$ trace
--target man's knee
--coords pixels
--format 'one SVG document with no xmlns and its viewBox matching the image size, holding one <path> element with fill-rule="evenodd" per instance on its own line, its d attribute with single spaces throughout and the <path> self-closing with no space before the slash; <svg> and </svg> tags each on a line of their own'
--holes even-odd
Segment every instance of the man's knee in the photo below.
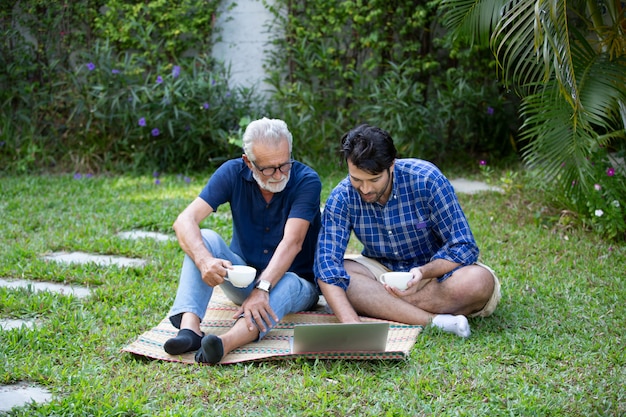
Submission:
<svg viewBox="0 0 626 417">
<path fill-rule="evenodd" d="M 477 311 L 481 308 L 489 301 L 493 294 L 494 290 L 494 280 L 493 276 L 489 270 L 477 265 L 470 265 L 459 269 L 452 274 L 449 278 L 440 283 L 433 279 L 434 283 L 441 285 L 451 305 L 464 306 L 469 309 L 466 313 Z"/>
<path fill-rule="evenodd" d="M 473 298 L 476 302 L 476 309 L 468 316 L 472 317 L 479 316 L 485 317 L 493 313 L 500 299 L 500 293 L 499 282 L 491 270 L 479 265 L 473 265 L 471 268 L 471 274 L 467 277 L 469 286 L 465 288 L 469 297 Z"/>
<path fill-rule="evenodd" d="M 475 266 L 480 270 L 476 272 L 480 277 L 479 279 L 481 286 L 484 290 L 488 298 L 493 294 L 495 287 L 495 278 L 492 272 L 486 268 L 479 266 Z"/>
<path fill-rule="evenodd" d="M 211 229 L 202 229 L 200 230 L 203 242 L 206 248 L 212 251 L 214 250 L 218 250 L 226 244 L 221 235 Z"/>
<path fill-rule="evenodd" d="M 484 293 L 490 295 L 492 294 L 494 287 L 494 276 L 488 269 L 478 265 L 471 265 L 460 269 L 456 272 L 463 277 L 461 277 L 465 288 L 469 287 L 473 289 L 478 293 Z"/>
</svg>

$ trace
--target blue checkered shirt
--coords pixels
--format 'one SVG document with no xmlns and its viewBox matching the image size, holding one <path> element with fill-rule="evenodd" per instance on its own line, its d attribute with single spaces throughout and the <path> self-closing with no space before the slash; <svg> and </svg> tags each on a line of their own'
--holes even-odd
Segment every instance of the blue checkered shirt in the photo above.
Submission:
<svg viewBox="0 0 626 417">
<path fill-rule="evenodd" d="M 445 259 L 465 266 L 477 262 L 479 251 L 467 220 L 449 181 L 434 164 L 418 159 L 396 159 L 392 190 L 389 200 L 385 205 L 364 202 L 347 177 L 332 190 L 323 211 L 322 226 L 318 241 L 314 271 L 316 278 L 347 290 L 349 277 L 343 266 L 344 256 L 352 231 L 364 247 L 362 255 L 374 259 L 394 271 L 406 271 L 436 259 Z"/>
</svg>

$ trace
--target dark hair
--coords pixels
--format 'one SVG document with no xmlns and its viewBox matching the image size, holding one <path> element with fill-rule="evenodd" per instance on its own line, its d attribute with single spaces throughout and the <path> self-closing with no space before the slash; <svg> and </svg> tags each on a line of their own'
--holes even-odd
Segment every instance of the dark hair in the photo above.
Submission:
<svg viewBox="0 0 626 417">
<path fill-rule="evenodd" d="M 371 174 L 378 174 L 389 168 L 393 163 L 397 155 L 397 151 L 393 143 L 393 140 L 389 133 L 380 128 L 366 124 L 363 124 L 345 133 L 341 140 L 341 144 L 340 155 L 343 160 L 349 161 L 358 168 Z"/>
</svg>

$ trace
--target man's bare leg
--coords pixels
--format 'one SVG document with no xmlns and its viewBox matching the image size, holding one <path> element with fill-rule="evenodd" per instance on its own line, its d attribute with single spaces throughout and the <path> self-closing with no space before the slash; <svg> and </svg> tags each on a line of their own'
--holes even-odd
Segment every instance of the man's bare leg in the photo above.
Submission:
<svg viewBox="0 0 626 417">
<path fill-rule="evenodd" d="M 471 334 L 466 316 L 446 314 L 434 314 L 399 298 L 389 293 L 382 284 L 378 282 L 370 271 L 362 265 L 354 261 L 346 260 L 344 265 L 350 277 L 350 284 L 347 291 L 348 298 L 358 314 L 373 317 L 410 324 L 415 324 L 425 326 L 432 324 L 444 331 L 454 333 L 462 337 L 467 337 Z M 428 283 L 425 287 L 432 284 Z"/>
<path fill-rule="evenodd" d="M 402 298 L 413 305 L 428 311 L 439 313 L 468 315 L 481 310 L 486 304 L 493 294 L 495 282 L 493 276 L 489 270 L 477 265 L 471 265 L 459 269 L 443 282 L 439 282 L 435 279 L 431 280 L 425 286 L 415 293 Z"/>
<path fill-rule="evenodd" d="M 373 317 L 404 323 L 426 326 L 432 321 L 434 314 L 428 312 L 405 301 L 387 292 L 383 285 L 374 278 L 367 268 L 353 261 L 347 260 L 345 262 L 346 270 L 350 276 L 350 283 L 347 292 L 348 299 L 358 314 L 366 316 Z"/>
</svg>

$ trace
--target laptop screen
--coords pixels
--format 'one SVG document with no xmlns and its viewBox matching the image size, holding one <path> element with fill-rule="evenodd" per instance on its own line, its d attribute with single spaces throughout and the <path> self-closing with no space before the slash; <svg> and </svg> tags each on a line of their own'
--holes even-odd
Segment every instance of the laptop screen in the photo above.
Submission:
<svg viewBox="0 0 626 417">
<path fill-rule="evenodd" d="M 292 353 L 338 352 L 361 352 L 365 351 L 382 352 L 386 350 L 387 339 L 389 328 L 389 323 L 381 322 L 363 322 L 346 324 L 340 323 L 304 325 L 296 325 L 294 329 L 294 334 L 292 342 Z"/>
</svg>

